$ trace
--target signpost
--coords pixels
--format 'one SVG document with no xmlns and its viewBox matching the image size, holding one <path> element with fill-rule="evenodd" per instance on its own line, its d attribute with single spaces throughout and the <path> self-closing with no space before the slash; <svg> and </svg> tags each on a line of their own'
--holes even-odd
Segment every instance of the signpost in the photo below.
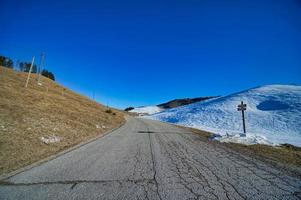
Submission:
<svg viewBox="0 0 301 200">
<path fill-rule="evenodd" d="M 240 102 L 242 103 L 238 105 L 237 110 L 242 112 L 243 127 L 243 131 L 245 135 L 246 134 L 245 119 L 244 115 L 244 111 L 246 110 L 247 105 L 243 103 L 243 101 Z"/>
</svg>

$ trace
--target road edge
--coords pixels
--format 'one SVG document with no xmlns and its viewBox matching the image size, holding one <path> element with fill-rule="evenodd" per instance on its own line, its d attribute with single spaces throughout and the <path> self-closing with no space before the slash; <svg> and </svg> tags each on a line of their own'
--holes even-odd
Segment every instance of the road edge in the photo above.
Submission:
<svg viewBox="0 0 301 200">
<path fill-rule="evenodd" d="M 296 176 L 301 178 L 301 167 L 300 167 L 293 165 L 287 165 L 279 161 L 277 161 L 259 154 L 253 154 L 239 150 L 240 149 L 235 148 L 236 143 L 225 143 L 218 141 L 211 141 L 208 137 L 205 142 L 211 142 L 212 145 L 217 145 L 221 148 L 226 148 L 230 150 L 243 156 L 246 156 L 252 159 L 256 159 L 257 161 L 264 162 L 264 163 L 276 168 L 281 171 L 283 172 L 284 171 L 288 172 L 291 176 Z M 195 135 L 200 135 L 189 129 L 192 129 L 198 132 L 199 131 L 207 133 L 214 134 L 213 133 L 199 129 L 182 125 L 166 122 L 154 119 L 145 118 L 143 118 L 148 120 L 157 121 L 164 124 L 171 125 L 175 126 L 179 128 L 188 130 L 191 133 Z M 234 147 L 232 146 L 230 145 L 234 145 Z"/>
<path fill-rule="evenodd" d="M 0 182 L 5 180 L 11 177 L 33 168 L 41 165 L 46 162 L 50 161 L 59 157 L 63 155 L 79 148 L 83 146 L 93 142 L 119 129 L 124 126 L 127 122 L 128 120 L 128 116 L 124 115 L 124 117 L 125 121 L 118 126 L 110 130 L 109 130 L 102 134 L 88 140 L 82 142 L 76 145 L 52 155 L 35 162 L 29 165 L 25 166 L 13 171 L 6 174 L 0 175 Z"/>
</svg>

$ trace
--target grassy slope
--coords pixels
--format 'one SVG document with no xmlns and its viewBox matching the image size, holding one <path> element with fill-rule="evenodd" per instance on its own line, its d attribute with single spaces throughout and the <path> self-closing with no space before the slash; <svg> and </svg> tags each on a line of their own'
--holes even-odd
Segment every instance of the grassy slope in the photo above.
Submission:
<svg viewBox="0 0 301 200">
<path fill-rule="evenodd" d="M 46 78 L 42 77 L 42 87 L 34 80 L 35 74 L 31 76 L 28 88 L 24 87 L 27 75 L 26 73 L 18 72 L 6 68 L 0 67 L 0 161 L 0 175 L 32 163 L 55 153 L 101 134 L 122 124 L 124 121 L 123 113 L 115 110 L 111 113 L 106 112 L 107 108 L 99 104 L 69 90 Z M 41 141 L 41 137 L 53 136 L 51 135 L 60 136 L 61 142 L 50 144 L 46 144 Z"/>
</svg>

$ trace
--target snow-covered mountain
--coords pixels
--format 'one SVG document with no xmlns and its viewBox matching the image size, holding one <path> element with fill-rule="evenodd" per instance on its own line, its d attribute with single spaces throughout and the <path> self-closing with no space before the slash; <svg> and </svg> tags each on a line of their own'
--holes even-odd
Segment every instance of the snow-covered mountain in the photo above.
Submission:
<svg viewBox="0 0 301 200">
<path fill-rule="evenodd" d="M 157 113 L 165 109 L 163 109 L 157 106 L 145 106 L 141 107 L 138 107 L 131 110 L 128 112 L 134 112 L 140 114 L 147 114 L 149 115 Z"/>
<path fill-rule="evenodd" d="M 276 144 L 289 143 L 297 146 L 301 146 L 301 86 L 291 85 L 268 85 L 251 89 L 223 97 L 210 100 L 204 102 L 200 102 L 168 110 L 149 116 L 149 118 L 196 128 L 209 131 L 221 135 L 220 140 L 239 142 L 256 143 L 272 143 Z M 245 113 L 246 121 L 247 137 L 238 137 L 242 132 L 242 121 L 241 112 L 237 111 L 237 105 L 242 101 L 247 104 L 247 109 Z"/>
<path fill-rule="evenodd" d="M 209 99 L 216 98 L 216 96 L 204 96 L 206 97 L 189 98 L 175 99 L 158 105 L 148 106 L 143 106 L 135 108 L 131 107 L 126 108 L 125 111 L 139 113 L 137 114 L 146 115 L 144 114 L 149 115 L 157 113 L 167 109 L 173 108 L 181 106 L 186 105 L 197 102 L 204 101 Z"/>
</svg>

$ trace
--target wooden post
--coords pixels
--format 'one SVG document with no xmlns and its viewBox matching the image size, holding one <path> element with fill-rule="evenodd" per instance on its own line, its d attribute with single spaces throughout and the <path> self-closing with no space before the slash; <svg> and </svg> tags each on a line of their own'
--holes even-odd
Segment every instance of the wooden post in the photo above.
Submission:
<svg viewBox="0 0 301 200">
<path fill-rule="evenodd" d="M 246 110 L 247 105 L 243 103 L 243 102 L 242 100 L 240 105 L 239 103 L 237 110 L 242 112 L 242 116 L 243 126 L 243 130 L 244 134 L 246 134 L 246 130 L 245 121 L 244 111 Z"/>
<path fill-rule="evenodd" d="M 244 110 L 242 110 L 242 114 L 243 126 L 243 132 L 246 133 L 245 120 L 244 114 Z"/>
<path fill-rule="evenodd" d="M 35 57 L 33 57 L 32 61 L 28 75 L 27 80 L 25 86 L 27 88 L 30 77 L 32 69 L 34 62 Z"/>
</svg>

